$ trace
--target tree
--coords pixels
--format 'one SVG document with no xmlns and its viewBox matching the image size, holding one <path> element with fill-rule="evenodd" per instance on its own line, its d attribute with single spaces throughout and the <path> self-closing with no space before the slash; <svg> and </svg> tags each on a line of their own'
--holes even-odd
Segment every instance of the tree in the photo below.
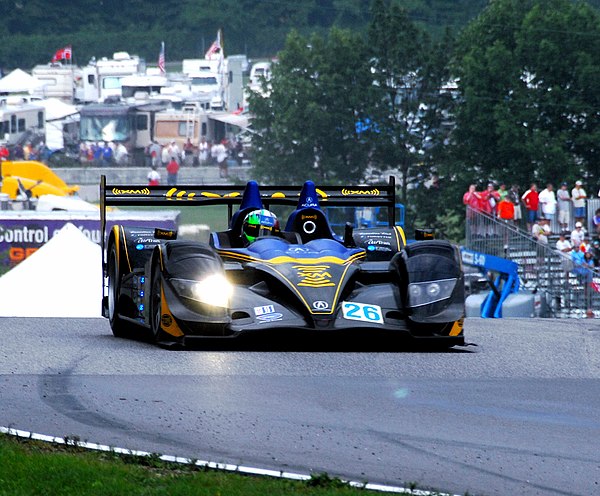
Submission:
<svg viewBox="0 0 600 496">
<path fill-rule="evenodd" d="M 368 113 L 372 85 L 365 46 L 360 37 L 349 32 L 333 28 L 327 36 L 313 35 L 308 39 L 293 31 L 288 37 L 284 50 L 279 53 L 279 61 L 273 68 L 272 80 L 263 82 L 263 91 L 250 96 L 250 109 L 254 116 L 253 127 L 258 134 L 253 137 L 253 144 L 257 174 L 267 180 L 291 182 L 312 178 L 318 181 L 337 182 L 358 182 L 363 178 L 370 152 L 369 144 L 363 133 L 357 132 L 357 125 Z"/>
<path fill-rule="evenodd" d="M 531 181 L 570 180 L 581 177 L 597 181 L 600 162 L 600 96 L 597 90 L 600 84 L 600 14 L 586 3 L 575 3 L 565 0 L 496 0 L 466 29 L 459 41 L 457 63 L 462 101 L 457 117 L 456 141 L 458 153 L 471 177 L 493 178 L 525 185 Z"/>
<path fill-rule="evenodd" d="M 372 111 L 372 116 L 377 125 L 378 131 L 374 137 L 375 149 L 372 159 L 372 167 L 382 171 L 388 169 L 399 170 L 401 177 L 401 198 L 406 203 L 409 190 L 417 186 L 430 176 L 438 158 L 436 154 L 442 147 L 447 137 L 443 127 L 450 117 L 453 104 L 452 92 L 444 89 L 449 80 L 447 67 L 452 38 L 448 33 L 439 44 L 433 44 L 427 34 L 410 20 L 406 11 L 393 4 L 386 6 L 385 0 L 375 0 L 372 7 L 372 20 L 368 33 L 368 45 L 370 49 L 373 81 L 379 92 L 377 102 Z"/>
</svg>

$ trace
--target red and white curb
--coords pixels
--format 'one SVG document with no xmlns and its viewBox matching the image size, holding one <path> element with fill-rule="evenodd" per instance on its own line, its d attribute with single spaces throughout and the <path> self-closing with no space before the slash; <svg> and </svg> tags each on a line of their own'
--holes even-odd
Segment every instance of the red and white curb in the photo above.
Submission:
<svg viewBox="0 0 600 496">
<path fill-rule="evenodd" d="M 265 476 L 300 481 L 307 481 L 311 479 L 311 475 L 231 464 L 206 461 L 168 455 L 159 455 L 158 459 L 165 462 L 196 466 L 198 467 L 256 476 Z M 73 438 L 56 437 L 7 427 L 0 426 L 0 433 L 20 438 L 57 444 L 75 446 L 89 450 L 106 452 L 139 457 L 157 457 L 156 453 L 116 447 L 83 441 Z M 353 487 L 381 492 L 405 494 L 417 496 L 461 496 L 438 492 L 363 482 L 343 480 L 341 481 Z"/>
</svg>

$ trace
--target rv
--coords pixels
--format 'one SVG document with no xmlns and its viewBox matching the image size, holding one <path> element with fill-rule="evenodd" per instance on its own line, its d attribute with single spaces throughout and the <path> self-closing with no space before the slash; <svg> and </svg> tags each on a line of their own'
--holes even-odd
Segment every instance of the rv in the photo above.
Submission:
<svg viewBox="0 0 600 496">
<path fill-rule="evenodd" d="M 168 103 L 160 101 L 150 103 L 146 102 L 135 103 L 102 103 L 86 105 L 80 109 L 80 121 L 79 138 L 81 142 L 104 142 L 123 143 L 135 165 L 144 165 L 144 150 L 154 138 L 154 122 L 156 114 L 168 107 Z"/>
<path fill-rule="evenodd" d="M 126 76 L 145 73 L 145 64 L 144 60 L 135 55 L 131 56 L 126 52 L 115 52 L 111 60 L 105 57 L 99 60 L 92 59 L 88 65 L 82 68 L 82 78 L 76 81 L 75 97 L 77 101 L 84 103 L 99 102 L 103 102 L 108 98 L 120 98 L 122 90 L 122 79 Z"/>
<path fill-rule="evenodd" d="M 31 140 L 40 137 L 44 140 L 45 118 L 45 111 L 44 107 L 33 104 L 29 104 L 11 105 L 11 100 L 9 99 L 7 104 L 0 106 L 0 140 L 9 146 L 14 145 L 24 138 L 28 132 L 31 136 Z"/>
<path fill-rule="evenodd" d="M 57 98 L 67 103 L 73 103 L 75 87 L 75 81 L 81 80 L 82 74 L 81 69 L 72 65 L 63 65 L 59 63 L 51 63 L 53 64 L 39 65 L 35 66 L 32 71 L 32 75 L 37 79 L 45 84 L 44 89 L 44 94 L 46 98 Z"/>
</svg>

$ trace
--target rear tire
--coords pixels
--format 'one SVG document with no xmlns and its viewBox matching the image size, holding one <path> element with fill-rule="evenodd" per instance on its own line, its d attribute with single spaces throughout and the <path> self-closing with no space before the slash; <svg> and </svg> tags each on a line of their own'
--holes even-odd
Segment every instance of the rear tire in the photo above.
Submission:
<svg viewBox="0 0 600 496">
<path fill-rule="evenodd" d="M 109 247 L 108 266 L 108 314 L 110 324 L 114 337 L 126 337 L 130 334 L 127 324 L 119 316 L 121 309 L 119 298 L 121 274 L 120 265 L 115 244 L 112 242 Z"/>
</svg>

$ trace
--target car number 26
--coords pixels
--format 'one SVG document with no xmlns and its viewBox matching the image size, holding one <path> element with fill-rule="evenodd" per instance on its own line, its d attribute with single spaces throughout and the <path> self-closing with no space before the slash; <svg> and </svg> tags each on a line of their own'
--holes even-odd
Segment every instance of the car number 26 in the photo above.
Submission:
<svg viewBox="0 0 600 496">
<path fill-rule="evenodd" d="M 377 305 L 372 305 L 353 302 L 342 302 L 343 318 L 351 320 L 355 320 L 382 324 L 384 323 L 382 314 L 381 307 Z"/>
</svg>

